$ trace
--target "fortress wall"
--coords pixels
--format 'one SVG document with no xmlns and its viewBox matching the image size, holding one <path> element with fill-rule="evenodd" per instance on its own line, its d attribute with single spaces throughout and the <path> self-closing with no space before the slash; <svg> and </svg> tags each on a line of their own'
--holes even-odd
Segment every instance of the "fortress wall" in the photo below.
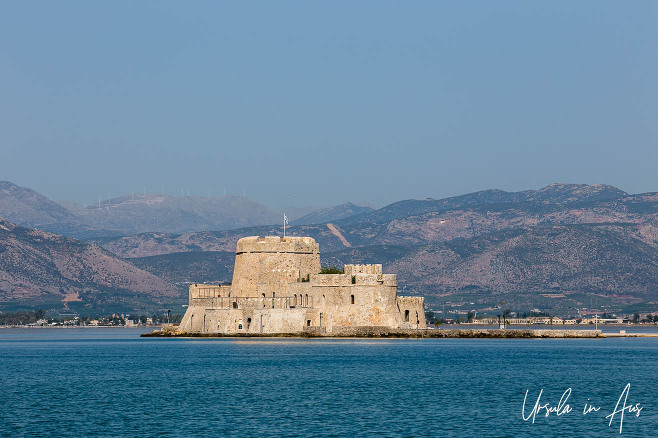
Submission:
<svg viewBox="0 0 658 438">
<path fill-rule="evenodd" d="M 232 297 L 193 299 L 180 325 L 180 331 L 216 333 L 259 333 L 262 316 L 264 333 L 299 333 L 307 327 L 316 327 L 331 333 L 335 327 L 381 326 L 407 328 L 425 328 L 424 299 L 420 297 L 398 297 L 396 286 L 371 285 L 323 286 L 299 282 L 288 284 L 286 294 L 276 295 L 275 299 L 268 296 L 264 299 L 256 298 Z"/>
<path fill-rule="evenodd" d="M 179 331 L 184 332 L 211 333 L 224 333 L 228 334 L 239 333 L 301 333 L 306 323 L 306 311 L 301 309 L 209 309 L 201 306 L 189 307 L 186 317 L 179 326 Z"/>
<path fill-rule="evenodd" d="M 397 282 L 397 276 L 394 274 L 384 274 L 382 275 L 383 285 L 388 286 L 394 286 L 397 288 L 398 283 Z"/>
<path fill-rule="evenodd" d="M 341 285 L 348 286 L 352 284 L 352 276 L 348 274 L 316 274 L 310 276 L 310 282 L 312 285 L 325 286 L 337 286 Z"/>
<path fill-rule="evenodd" d="M 355 275 L 355 284 L 360 285 L 370 285 L 374 286 L 383 284 L 383 279 L 381 274 L 362 274 L 360 273 Z"/>
<path fill-rule="evenodd" d="M 294 282 L 300 281 L 301 277 L 300 270 L 295 267 L 290 268 L 278 269 L 273 269 L 269 271 L 262 272 L 259 279 L 261 283 L 279 285 Z"/>
<path fill-rule="evenodd" d="M 400 324 L 401 328 L 426 328 L 426 322 L 424 308 L 424 297 L 415 297 L 397 296 L 397 306 L 399 310 Z"/>
<path fill-rule="evenodd" d="M 330 332 L 334 325 L 348 326 L 365 325 L 378 325 L 396 326 L 397 322 L 396 288 L 386 286 L 351 285 L 347 286 L 312 286 L 310 294 L 319 312 L 323 312 L 323 326 Z"/>
<path fill-rule="evenodd" d="M 310 279 L 310 283 L 315 286 L 336 286 L 340 285 L 347 286 L 354 284 L 361 285 L 374 285 L 397 286 L 397 276 L 394 274 L 376 274 L 360 273 L 352 274 L 347 273 L 343 274 L 321 274 L 311 275 Z"/>
<path fill-rule="evenodd" d="M 207 284 L 189 284 L 189 299 L 206 298 L 225 297 L 230 295 L 231 286 L 227 285 Z"/>
</svg>

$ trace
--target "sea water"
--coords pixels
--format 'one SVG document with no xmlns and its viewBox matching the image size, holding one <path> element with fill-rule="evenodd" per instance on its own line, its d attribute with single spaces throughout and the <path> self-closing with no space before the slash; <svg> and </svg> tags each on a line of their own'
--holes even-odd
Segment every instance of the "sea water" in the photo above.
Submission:
<svg viewBox="0 0 658 438">
<path fill-rule="evenodd" d="M 655 436 L 658 431 L 658 338 L 558 339 L 178 339 L 139 338 L 140 329 L 0 329 L 0 437 L 76 437 L 299 436 L 484 437 L 553 436 L 582 437 L 607 436 Z M 619 412 L 609 419 L 628 383 L 621 435 Z M 563 398 L 560 415 L 546 412 Z M 549 405 L 530 416 L 542 390 L 538 406 Z M 586 405 L 600 409 L 583 414 Z"/>
</svg>

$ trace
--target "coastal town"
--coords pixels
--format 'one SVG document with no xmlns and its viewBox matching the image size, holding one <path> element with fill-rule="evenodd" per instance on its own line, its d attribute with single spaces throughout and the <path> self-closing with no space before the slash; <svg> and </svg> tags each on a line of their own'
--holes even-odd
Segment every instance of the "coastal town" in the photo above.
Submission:
<svg viewBox="0 0 658 438">
<path fill-rule="evenodd" d="M 115 314 L 103 316 L 56 315 L 48 315 L 44 310 L 38 310 L 33 312 L 0 313 L 0 327 L 157 327 L 167 324 L 178 323 L 181 319 L 181 315 L 168 313 L 154 314 L 150 316 L 144 315 Z"/>
<path fill-rule="evenodd" d="M 493 316 L 489 314 L 481 315 L 474 311 L 466 313 L 448 312 L 449 317 L 438 317 L 434 315 L 443 313 L 430 310 L 425 313 L 428 324 L 438 325 L 449 324 L 466 324 L 493 325 L 502 323 L 506 325 L 533 325 L 537 324 L 548 325 L 567 325 L 612 324 L 638 324 L 653 325 L 658 324 L 658 314 L 644 313 L 625 314 L 621 315 L 598 312 L 578 314 L 577 316 L 561 317 L 537 310 L 530 313 L 530 315 L 507 311 Z"/>
<path fill-rule="evenodd" d="M 520 317 L 504 315 L 498 317 L 476 315 L 475 313 L 444 318 L 435 316 L 436 312 L 429 310 L 425 312 L 428 328 L 439 328 L 443 326 L 463 326 L 474 325 L 479 326 L 504 324 L 506 326 L 530 326 L 535 325 L 558 326 L 619 325 L 636 326 L 653 326 L 658 325 L 658 314 L 644 313 L 638 313 L 631 315 L 617 315 L 597 314 L 577 317 L 541 316 L 534 316 Z M 117 314 L 102 316 L 57 315 L 53 317 L 41 310 L 34 312 L 0 313 L 0 328 L 15 327 L 158 327 L 169 324 L 179 324 L 183 315 L 162 313 L 149 316 L 143 315 Z"/>
</svg>

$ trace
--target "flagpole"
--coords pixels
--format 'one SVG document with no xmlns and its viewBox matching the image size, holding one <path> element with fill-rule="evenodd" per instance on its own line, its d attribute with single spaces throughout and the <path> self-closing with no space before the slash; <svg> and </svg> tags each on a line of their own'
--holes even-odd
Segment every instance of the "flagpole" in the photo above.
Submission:
<svg viewBox="0 0 658 438">
<path fill-rule="evenodd" d="M 285 240 L 286 224 L 286 218 L 285 213 L 284 211 L 283 227 L 283 236 Z"/>
</svg>

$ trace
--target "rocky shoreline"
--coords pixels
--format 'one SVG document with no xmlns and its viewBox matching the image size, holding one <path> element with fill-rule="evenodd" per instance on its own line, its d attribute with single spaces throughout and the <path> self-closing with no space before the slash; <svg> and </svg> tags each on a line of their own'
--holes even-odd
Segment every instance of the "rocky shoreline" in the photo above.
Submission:
<svg viewBox="0 0 658 438">
<path fill-rule="evenodd" d="M 142 334 L 141 337 L 158 337 L 169 338 L 173 337 L 192 338 L 259 338 L 263 337 L 274 338 L 290 337 L 307 338 L 603 338 L 607 337 L 599 330 L 550 330 L 546 329 L 534 330 L 528 330 L 516 329 L 512 330 L 502 329 L 445 329 L 437 330 L 429 329 L 407 330 L 374 330 L 370 328 L 355 328 L 350 330 L 346 328 L 334 333 L 322 333 L 311 331 L 298 333 L 276 334 L 265 334 L 243 333 L 236 334 L 210 333 L 191 333 L 168 330 L 158 330 L 148 333 Z"/>
</svg>

